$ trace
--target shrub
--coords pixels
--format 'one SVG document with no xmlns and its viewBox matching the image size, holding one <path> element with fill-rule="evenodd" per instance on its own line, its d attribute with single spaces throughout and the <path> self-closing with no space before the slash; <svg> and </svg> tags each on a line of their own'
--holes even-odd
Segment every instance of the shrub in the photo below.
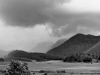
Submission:
<svg viewBox="0 0 100 75">
<path fill-rule="evenodd" d="M 22 62 L 12 60 L 7 69 L 5 73 L 5 75 L 31 75 L 31 73 L 28 68 L 27 63 L 20 63 Z"/>
<path fill-rule="evenodd" d="M 87 56 L 87 58 L 86 56 L 83 60 L 83 62 L 89 63 L 87 62 L 92 62 L 92 58 Z"/>
<path fill-rule="evenodd" d="M 2 58 L 0 58 L 0 61 L 4 61 L 4 59 Z"/>
<path fill-rule="evenodd" d="M 92 62 L 92 57 L 89 55 L 84 55 L 80 54 L 82 55 L 78 54 L 80 55 L 77 54 L 75 55 L 71 55 L 66 57 L 63 61 L 64 62 L 86 62 L 87 63 Z"/>
</svg>

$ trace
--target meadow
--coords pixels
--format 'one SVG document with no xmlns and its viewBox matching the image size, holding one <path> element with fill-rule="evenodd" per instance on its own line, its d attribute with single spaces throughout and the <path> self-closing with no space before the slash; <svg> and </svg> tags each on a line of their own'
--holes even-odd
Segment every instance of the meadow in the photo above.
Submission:
<svg viewBox="0 0 100 75">
<path fill-rule="evenodd" d="M 49 61 L 45 62 L 27 62 L 28 64 L 29 69 L 33 72 L 36 72 L 36 75 L 43 75 L 45 71 L 46 72 L 49 74 L 47 75 L 100 75 L 100 63 L 96 63 L 90 64 L 92 63 L 67 63 L 59 61 Z M 8 62 L 0 62 L 0 70 L 2 70 L 6 69 L 8 64 L 10 63 Z"/>
</svg>

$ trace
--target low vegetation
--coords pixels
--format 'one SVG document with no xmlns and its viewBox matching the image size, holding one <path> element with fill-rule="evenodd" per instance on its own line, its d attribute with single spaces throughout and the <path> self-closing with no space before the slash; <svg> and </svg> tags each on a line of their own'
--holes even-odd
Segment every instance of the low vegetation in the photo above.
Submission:
<svg viewBox="0 0 100 75">
<path fill-rule="evenodd" d="M 4 61 L 4 58 L 0 58 L 0 61 Z"/>
</svg>

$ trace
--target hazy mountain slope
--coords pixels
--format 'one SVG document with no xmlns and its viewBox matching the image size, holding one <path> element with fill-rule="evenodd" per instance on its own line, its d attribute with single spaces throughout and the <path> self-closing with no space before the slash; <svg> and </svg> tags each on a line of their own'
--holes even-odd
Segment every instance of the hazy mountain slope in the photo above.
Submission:
<svg viewBox="0 0 100 75">
<path fill-rule="evenodd" d="M 65 42 L 67 39 L 61 39 L 59 40 L 53 45 L 51 49 L 57 47 Z"/>
<path fill-rule="evenodd" d="M 6 56 L 9 52 L 9 51 L 0 50 L 0 57 L 2 57 Z"/>
<path fill-rule="evenodd" d="M 70 54 L 77 54 L 83 52 L 84 52 L 90 48 L 94 45 L 99 42 L 100 38 L 100 36 L 86 35 L 82 34 L 78 34 L 72 37 L 68 40 L 59 46 L 55 48 L 48 51 L 47 54 L 56 55 L 63 56 L 64 57 Z"/>
<path fill-rule="evenodd" d="M 51 49 L 51 46 L 55 43 L 51 42 L 41 42 L 43 43 L 38 43 L 32 50 L 31 48 L 31 52 L 43 52 L 44 53 Z"/>
</svg>

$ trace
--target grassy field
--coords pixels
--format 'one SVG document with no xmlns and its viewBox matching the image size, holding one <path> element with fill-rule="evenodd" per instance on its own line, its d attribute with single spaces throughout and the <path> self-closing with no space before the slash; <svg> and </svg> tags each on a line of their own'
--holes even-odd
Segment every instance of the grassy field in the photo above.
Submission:
<svg viewBox="0 0 100 75">
<path fill-rule="evenodd" d="M 81 70 L 79 69 L 90 70 L 99 70 L 100 68 L 100 63 L 92 63 L 94 64 L 88 63 L 71 63 L 57 62 L 32 62 L 34 63 L 30 62 L 29 63 L 28 65 L 31 70 L 42 70 L 40 69 L 45 70 L 60 70 L 58 69 L 63 70 L 69 70 L 74 69 L 79 70 L 77 69 Z"/>
<path fill-rule="evenodd" d="M 92 74 L 93 75 L 95 75 L 96 75 L 97 74 L 95 74 L 93 74 L 94 73 L 100 73 L 100 63 L 92 63 L 94 64 L 88 63 L 66 63 L 58 61 L 53 62 L 55 61 L 51 61 L 47 62 L 28 62 L 28 66 L 31 71 L 41 71 L 39 70 L 46 71 L 50 71 L 55 73 L 48 73 L 48 75 L 91 75 L 91 72 Z M 6 68 L 9 63 L 10 62 L 0 62 L 0 69 L 6 69 Z M 44 75 L 41 73 L 37 73 L 37 75 Z M 67 72 L 65 73 L 60 73 L 63 71 Z M 98 75 L 100 75 L 100 74 L 98 74 L 97 75 Z"/>
</svg>

